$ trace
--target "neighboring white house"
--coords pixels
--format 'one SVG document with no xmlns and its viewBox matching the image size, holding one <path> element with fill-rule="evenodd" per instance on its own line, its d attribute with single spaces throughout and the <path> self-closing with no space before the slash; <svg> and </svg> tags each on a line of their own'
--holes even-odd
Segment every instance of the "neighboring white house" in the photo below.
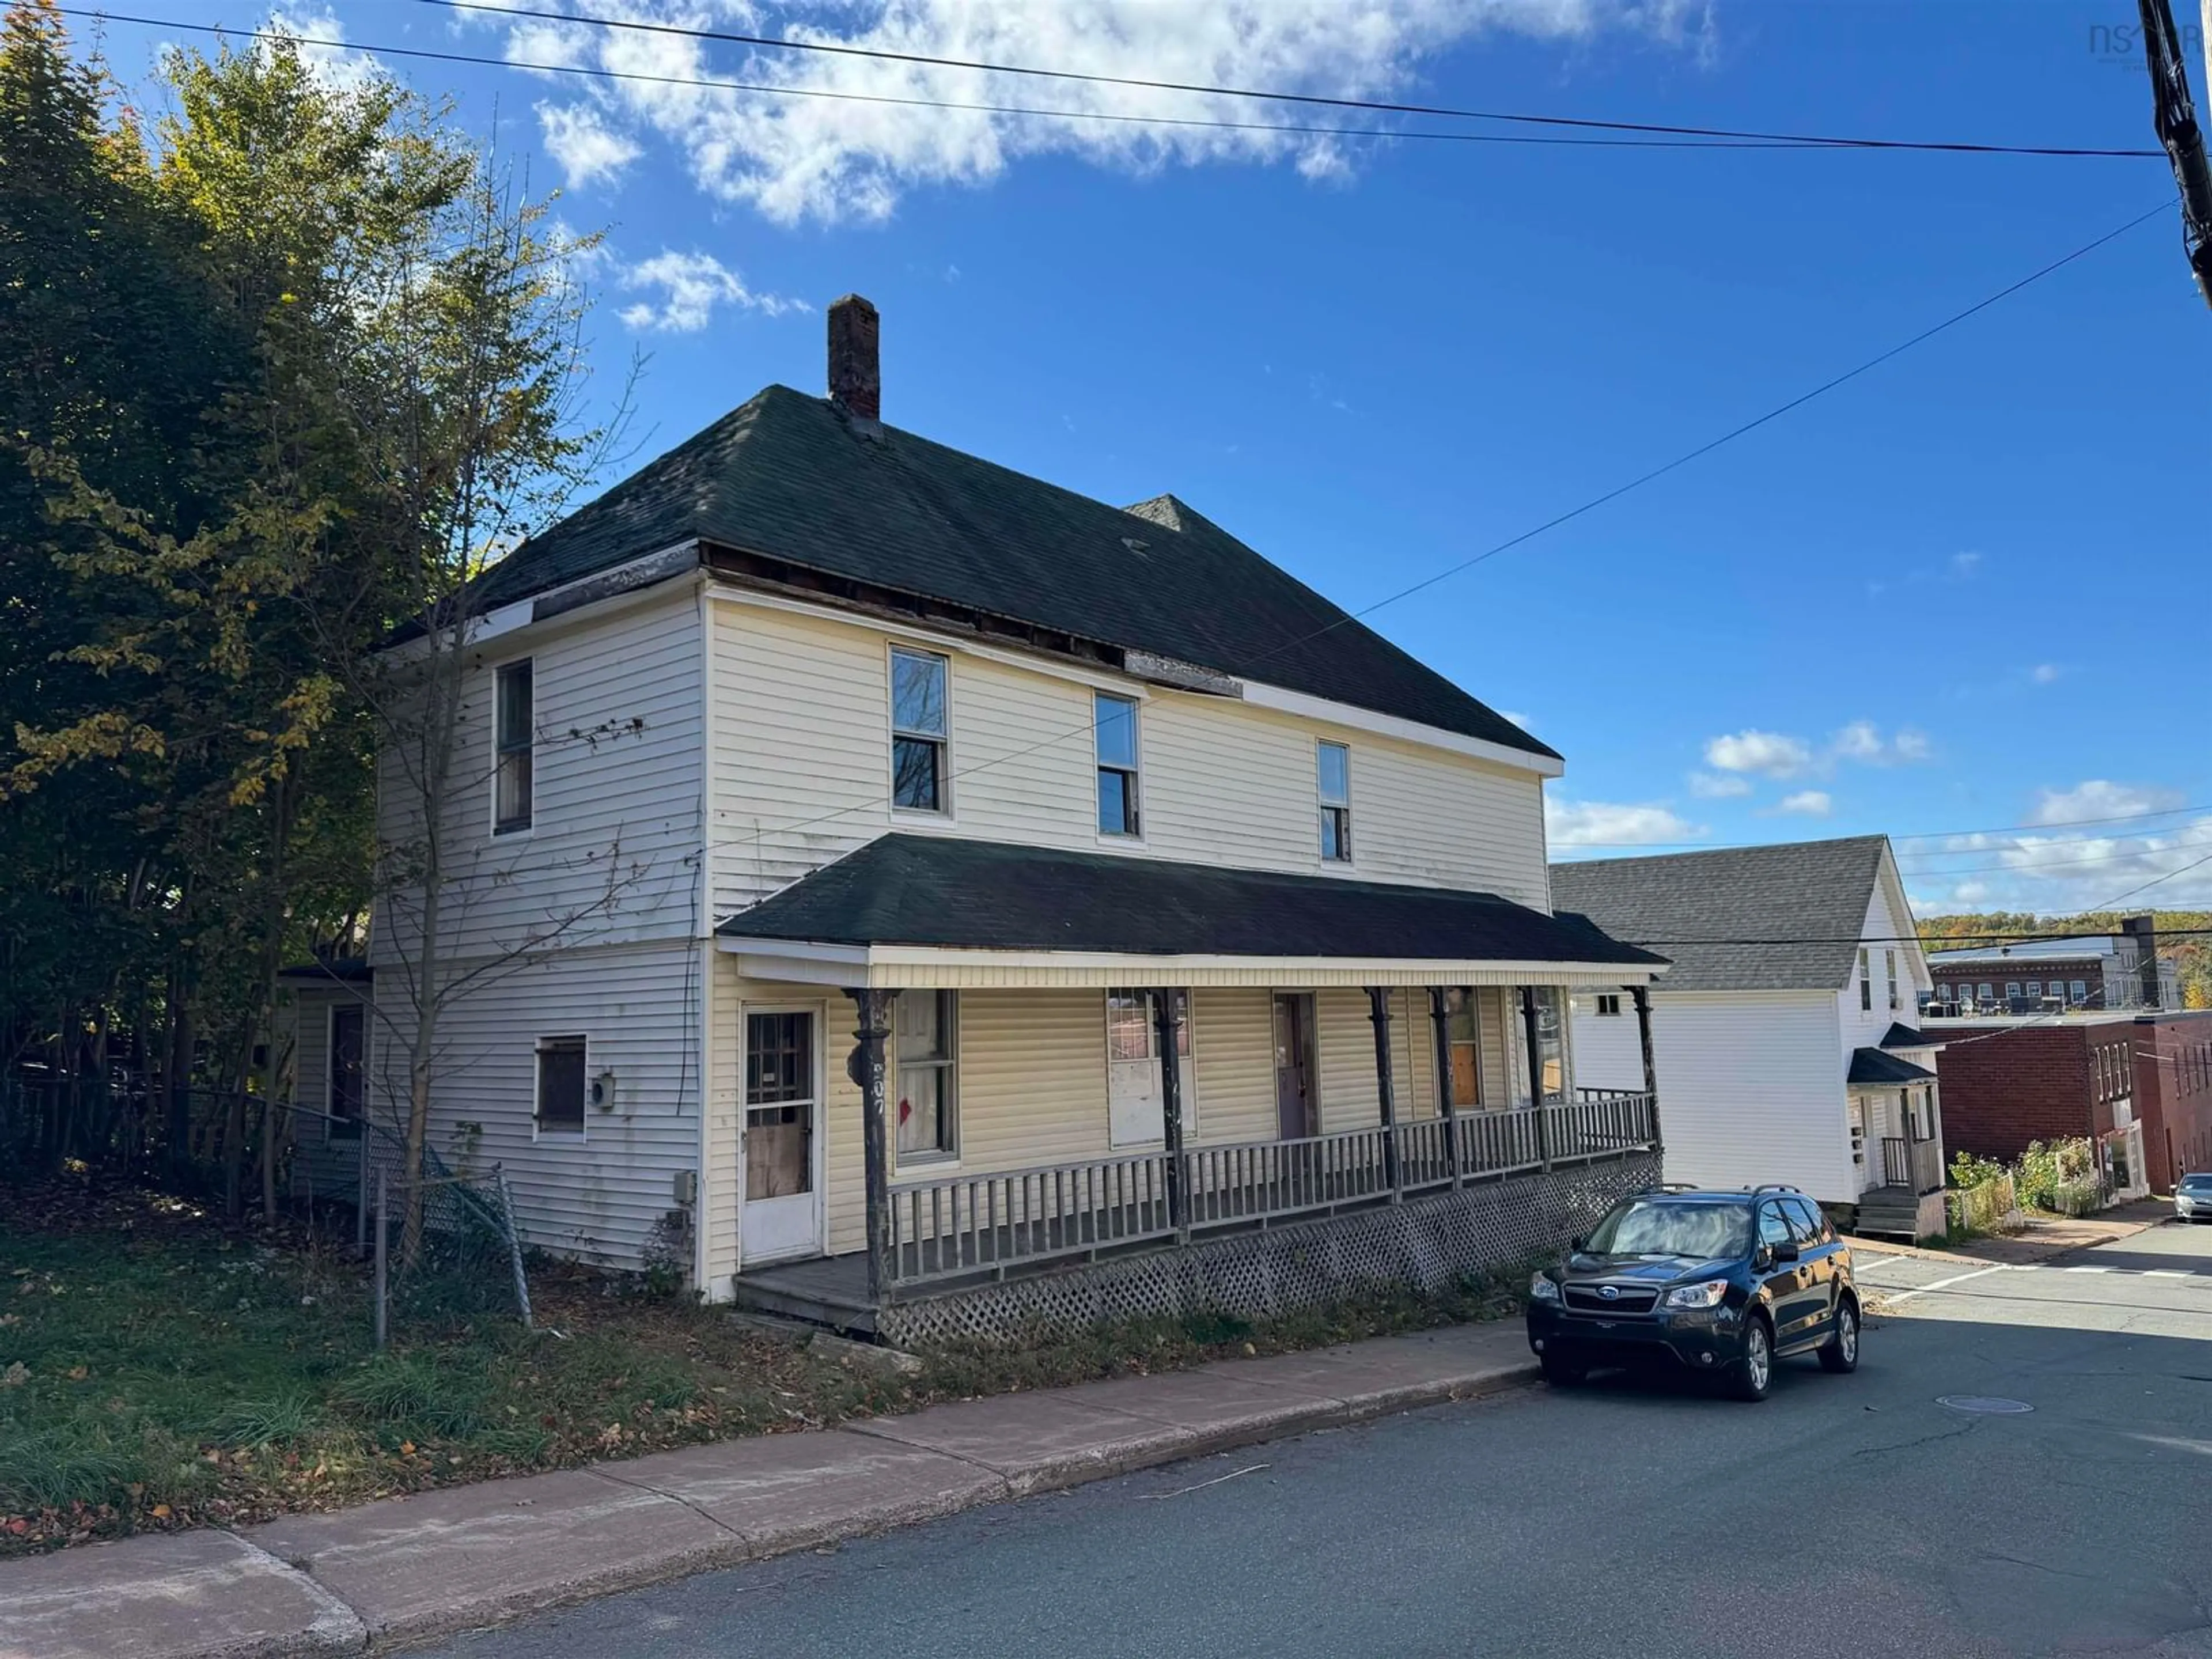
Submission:
<svg viewBox="0 0 2212 1659">
<path fill-rule="evenodd" d="M 1779 1182 L 1797 1187 L 1863 1231 L 1923 1236 L 1943 1231 L 1943 1159 L 1934 1039 L 1914 1029 L 1920 997 L 1932 983 L 1887 837 L 1875 836 L 1553 865 L 1553 902 L 1615 936 L 1663 954 L 1674 964 L 1650 996 L 1669 1178 L 1717 1188 Z M 1643 1075 L 1636 1032 L 1619 996 L 1576 993 L 1572 1034 L 1581 1083 L 1632 1087 Z"/>
<path fill-rule="evenodd" d="M 1601 1101 L 1577 1094 L 1564 1009 L 1573 989 L 1644 985 L 1663 963 L 1550 910 L 1541 794 L 1559 757 L 1170 496 L 1115 508 L 884 425 L 878 417 L 874 311 L 850 298 L 830 311 L 832 398 L 772 386 L 510 556 L 481 585 L 465 750 L 443 820 L 468 872 L 452 905 L 462 974 L 574 914 L 555 943 L 487 974 L 445 1020 L 431 1144 L 502 1168 L 532 1243 L 612 1267 L 636 1266 L 656 1239 L 682 1238 L 696 1285 L 718 1299 L 793 1263 L 774 1295 L 836 1307 L 944 1280 L 1462 1188 L 1486 1176 L 1652 1152 L 1641 1075 Z M 406 904 L 384 904 L 362 979 L 302 978 L 301 1103 L 350 1103 L 389 1123 L 403 1103 Z M 376 999 L 365 1033 L 334 1006 Z"/>
</svg>

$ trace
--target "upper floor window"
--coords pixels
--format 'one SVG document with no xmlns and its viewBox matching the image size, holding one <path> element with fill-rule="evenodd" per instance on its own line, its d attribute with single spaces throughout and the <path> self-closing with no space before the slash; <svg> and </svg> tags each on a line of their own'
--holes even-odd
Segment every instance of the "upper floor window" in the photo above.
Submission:
<svg viewBox="0 0 2212 1659">
<path fill-rule="evenodd" d="M 948 659 L 941 655 L 893 647 L 890 652 L 892 750 L 892 805 L 898 809 L 939 813 L 948 811 Z"/>
<path fill-rule="evenodd" d="M 1887 1005 L 1890 1010 L 1896 1011 L 1900 1007 L 1900 996 L 1897 974 L 1897 954 L 1894 949 L 1885 950 L 1885 969 L 1887 989 Z"/>
<path fill-rule="evenodd" d="M 1134 836 L 1140 833 L 1138 704 L 1132 699 L 1098 692 L 1094 698 L 1094 723 L 1096 748 L 1097 829 L 1103 835 Z"/>
<path fill-rule="evenodd" d="M 1352 816 L 1349 790 L 1349 749 L 1345 744 L 1322 740 L 1317 745 L 1320 851 L 1324 860 L 1348 862 L 1352 859 Z"/>
<path fill-rule="evenodd" d="M 1860 1000 L 1863 1011 L 1869 1011 L 1873 1008 L 1870 958 L 1869 951 L 1862 946 L 1857 952 L 1857 963 Z"/>
<path fill-rule="evenodd" d="M 496 835 L 528 829 L 532 823 L 533 789 L 534 691 L 532 660 L 526 658 L 499 668 L 495 679 L 495 761 L 494 830 Z"/>
<path fill-rule="evenodd" d="M 1598 994 L 1595 998 L 1597 1015 L 1603 1017 L 1618 1017 L 1621 1012 L 1620 994 Z"/>
<path fill-rule="evenodd" d="M 1978 1000 L 1984 1003 L 1994 1001 L 1994 986 L 1992 982 L 1983 981 L 1978 984 L 1976 990 Z"/>
<path fill-rule="evenodd" d="M 2086 981 L 2081 980 L 2073 980 L 2069 984 L 2069 999 L 2071 1004 L 2077 1006 L 2085 1006 L 2087 1000 L 2087 987 Z"/>
</svg>

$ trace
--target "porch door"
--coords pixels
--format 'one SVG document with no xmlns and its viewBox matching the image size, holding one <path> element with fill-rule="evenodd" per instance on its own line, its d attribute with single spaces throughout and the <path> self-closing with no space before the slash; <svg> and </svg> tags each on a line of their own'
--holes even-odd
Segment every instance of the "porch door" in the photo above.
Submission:
<svg viewBox="0 0 2212 1659">
<path fill-rule="evenodd" d="M 740 1225 L 743 1259 L 748 1264 L 821 1254 L 824 1248 L 820 1118 L 823 1095 L 817 1010 L 749 1011 L 745 1016 L 745 1085 L 744 1141 L 746 1185 Z"/>
<path fill-rule="evenodd" d="M 1309 1138 L 1319 1133 L 1315 1089 L 1315 1011 L 1312 994 L 1277 994 L 1273 999 L 1279 1139 L 1287 1140 Z"/>
<path fill-rule="evenodd" d="M 1162 1146 L 1164 1141 L 1164 1115 L 1157 1030 L 1151 994 L 1143 990 L 1112 990 L 1107 995 L 1107 1042 L 1109 1104 L 1109 1145 L 1115 1149 Z M 1178 1029 L 1182 1129 L 1187 1140 L 1195 1134 L 1194 1081 L 1189 1050 L 1190 1030 L 1188 994 L 1178 990 L 1173 994 L 1182 1000 L 1184 1018 Z"/>
</svg>

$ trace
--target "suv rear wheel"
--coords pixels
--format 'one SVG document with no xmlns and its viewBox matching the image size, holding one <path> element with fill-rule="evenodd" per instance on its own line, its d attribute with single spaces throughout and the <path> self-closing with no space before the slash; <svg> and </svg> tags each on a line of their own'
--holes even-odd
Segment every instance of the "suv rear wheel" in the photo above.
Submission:
<svg viewBox="0 0 2212 1659">
<path fill-rule="evenodd" d="M 1859 1359 L 1860 1318 L 1856 1299 L 1847 1294 L 1839 1301 L 1834 1317 L 1832 1334 L 1819 1351 L 1819 1358 L 1824 1369 L 1832 1373 L 1844 1374 L 1855 1370 Z"/>
<path fill-rule="evenodd" d="M 1735 1364 L 1732 1378 L 1732 1392 L 1736 1399 L 1753 1403 L 1765 1400 L 1771 1389 L 1774 1364 L 1772 1333 L 1764 1313 L 1752 1315 L 1746 1327 L 1743 1357 Z"/>
</svg>

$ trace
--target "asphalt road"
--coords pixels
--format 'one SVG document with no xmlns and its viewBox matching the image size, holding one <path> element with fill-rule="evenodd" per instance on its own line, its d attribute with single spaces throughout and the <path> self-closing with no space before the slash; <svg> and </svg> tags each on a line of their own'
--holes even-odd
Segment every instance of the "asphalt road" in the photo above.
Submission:
<svg viewBox="0 0 2212 1659">
<path fill-rule="evenodd" d="M 436 1649 L 454 1659 L 692 1659 L 692 1656 L 1164 1655 L 1838 1656 L 2212 1656 L 2212 1230 L 2167 1225 L 2052 1266 L 1979 1272 L 1917 1258 L 1862 1261 L 1893 1310 L 1870 1320 L 1857 1375 L 1832 1378 L 1807 1359 L 1786 1364 L 1768 1402 L 1745 1407 L 1690 1390 L 1604 1382 L 1567 1394 L 1534 1389 L 1287 1442 L 983 1510 L 871 1540 L 617 1597 Z M 2008 1401 L 2031 1409 L 1999 1414 L 1939 1404 L 1945 1396 Z"/>
</svg>

